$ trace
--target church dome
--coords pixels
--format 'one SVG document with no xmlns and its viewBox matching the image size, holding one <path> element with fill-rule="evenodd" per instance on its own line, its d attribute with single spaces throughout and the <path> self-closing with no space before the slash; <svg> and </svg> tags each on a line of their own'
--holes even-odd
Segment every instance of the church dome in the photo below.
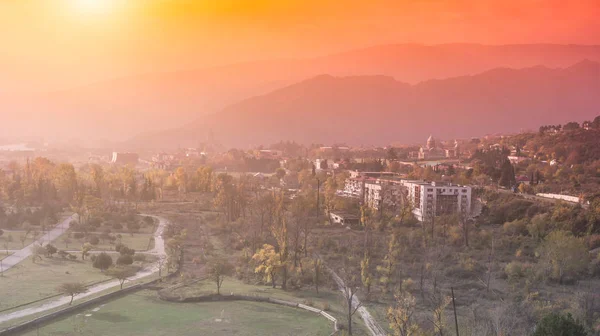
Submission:
<svg viewBox="0 0 600 336">
<path fill-rule="evenodd" d="M 427 148 L 432 149 L 430 148 L 435 148 L 436 146 L 436 141 L 432 135 L 431 134 L 427 141 Z"/>
</svg>

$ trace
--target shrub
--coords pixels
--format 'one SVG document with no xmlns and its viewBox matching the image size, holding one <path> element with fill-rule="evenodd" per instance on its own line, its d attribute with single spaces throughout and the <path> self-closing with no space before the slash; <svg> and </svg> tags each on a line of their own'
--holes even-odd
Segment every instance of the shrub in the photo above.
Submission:
<svg viewBox="0 0 600 336">
<path fill-rule="evenodd" d="M 118 264 L 116 265 L 131 265 L 133 262 L 133 258 L 131 255 L 123 254 L 119 256 L 116 263 Z"/>
<path fill-rule="evenodd" d="M 589 334 L 585 331 L 585 327 L 578 321 L 574 319 L 570 314 L 564 315 L 557 313 L 552 313 L 544 317 L 536 326 L 535 331 L 531 336 L 586 336 Z"/>
<path fill-rule="evenodd" d="M 321 304 L 321 309 L 324 311 L 330 311 L 331 309 L 330 304 L 326 302 L 325 302 Z"/>
<path fill-rule="evenodd" d="M 403 280 L 401 286 L 402 291 L 406 292 L 410 292 L 414 287 L 414 281 L 410 278 Z"/>
<path fill-rule="evenodd" d="M 513 235 L 522 235 L 527 234 L 527 226 L 525 220 L 519 219 L 521 220 L 515 220 L 511 222 L 507 222 L 503 224 L 503 229 L 506 234 Z"/>
<path fill-rule="evenodd" d="M 523 263 L 516 261 L 512 261 L 514 262 L 511 262 L 505 266 L 505 272 L 508 277 L 509 280 L 516 280 L 525 277 L 532 269 L 532 265 L 527 263 Z"/>
<path fill-rule="evenodd" d="M 123 227 L 122 224 L 116 222 L 112 224 L 112 228 L 116 230 L 120 230 L 124 228 Z"/>
<path fill-rule="evenodd" d="M 587 248 L 582 240 L 573 236 L 569 233 L 564 231 L 554 231 L 548 235 L 537 251 L 540 256 L 540 260 L 539 265 L 543 273 L 562 284 L 564 278 L 569 277 L 574 279 L 588 268 L 589 256 Z"/>
<path fill-rule="evenodd" d="M 588 248 L 591 250 L 593 250 L 597 248 L 600 248 L 600 235 L 598 234 L 593 234 L 595 235 L 590 235 L 588 238 Z"/>
<path fill-rule="evenodd" d="M 85 237 L 85 234 L 81 232 L 75 232 L 73 235 L 74 238 L 77 239 L 81 239 Z"/>
<path fill-rule="evenodd" d="M 94 235 L 93 235 L 88 238 L 88 242 L 93 245 L 98 245 L 100 242 L 100 240 L 98 236 Z"/>
<path fill-rule="evenodd" d="M 93 259 L 93 267 L 96 268 L 101 269 L 99 270 L 103 271 L 109 268 L 113 263 L 112 257 L 106 253 L 103 252 L 97 256 Z"/>
<path fill-rule="evenodd" d="M 146 260 L 146 255 L 140 254 L 136 254 L 135 256 L 134 254 L 133 260 L 139 262 L 145 262 Z"/>
</svg>

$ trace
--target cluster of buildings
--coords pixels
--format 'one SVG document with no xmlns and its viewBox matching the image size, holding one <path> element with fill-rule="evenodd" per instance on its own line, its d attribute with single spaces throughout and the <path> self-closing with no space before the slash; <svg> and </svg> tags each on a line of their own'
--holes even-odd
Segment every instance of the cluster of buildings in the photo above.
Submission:
<svg viewBox="0 0 600 336">
<path fill-rule="evenodd" d="M 471 204 L 472 190 L 470 186 L 463 186 L 445 182 L 430 182 L 417 180 L 399 179 L 394 176 L 383 173 L 367 173 L 351 172 L 351 176 L 346 180 L 344 189 L 337 192 L 339 196 L 355 198 L 361 203 L 375 210 L 380 211 L 386 210 L 395 211 L 406 205 L 410 206 L 412 212 L 419 221 L 425 221 L 436 216 L 454 214 L 462 214 L 468 216 L 471 212 Z"/>
<path fill-rule="evenodd" d="M 460 149 L 458 141 L 455 140 L 453 146 L 444 148 L 438 143 L 434 137 L 430 135 L 428 139 L 425 147 L 421 147 L 417 153 L 412 153 L 411 156 L 420 160 L 432 160 L 452 158 L 458 158 L 460 154 Z"/>
</svg>

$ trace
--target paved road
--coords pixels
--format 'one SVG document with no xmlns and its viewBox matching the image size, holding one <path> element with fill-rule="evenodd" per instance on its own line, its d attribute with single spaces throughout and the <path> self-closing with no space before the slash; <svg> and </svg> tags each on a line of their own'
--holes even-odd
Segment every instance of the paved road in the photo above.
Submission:
<svg viewBox="0 0 600 336">
<path fill-rule="evenodd" d="M 27 258 L 32 255 L 32 248 L 37 244 L 41 244 L 45 243 L 50 242 L 56 239 L 66 231 L 69 227 L 69 223 L 73 220 L 75 215 L 73 215 L 68 217 L 58 224 L 51 230 L 34 242 L 20 250 L 14 251 L 14 253 L 2 260 L 3 270 L 6 271 Z"/>
<path fill-rule="evenodd" d="M 0 314 L 0 323 L 3 323 L 12 320 L 47 311 L 69 303 L 70 297 L 64 296 L 57 299 L 44 303 L 43 305 L 24 309 L 5 314 Z M 144 216 L 149 216 L 159 219 L 159 224 L 155 234 L 155 248 L 151 251 L 159 256 L 165 256 L 164 244 L 164 240 L 162 236 L 164 229 L 168 223 L 165 218 L 144 214 Z M 88 292 L 78 295 L 76 299 L 84 298 L 114 287 L 120 286 L 120 283 L 117 279 L 88 288 Z M 137 280 L 148 276 L 158 272 L 158 263 L 151 265 L 140 271 L 133 277 L 129 278 L 129 281 Z"/>
</svg>

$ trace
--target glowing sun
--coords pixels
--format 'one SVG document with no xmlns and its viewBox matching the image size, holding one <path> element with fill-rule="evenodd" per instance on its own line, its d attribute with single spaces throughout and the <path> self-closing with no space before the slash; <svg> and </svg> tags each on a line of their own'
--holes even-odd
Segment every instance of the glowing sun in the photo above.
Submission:
<svg viewBox="0 0 600 336">
<path fill-rule="evenodd" d="M 94 14 L 101 14 L 105 13 L 109 10 L 111 6 L 112 0 L 73 0 L 75 4 L 79 11 L 83 13 Z"/>
</svg>

